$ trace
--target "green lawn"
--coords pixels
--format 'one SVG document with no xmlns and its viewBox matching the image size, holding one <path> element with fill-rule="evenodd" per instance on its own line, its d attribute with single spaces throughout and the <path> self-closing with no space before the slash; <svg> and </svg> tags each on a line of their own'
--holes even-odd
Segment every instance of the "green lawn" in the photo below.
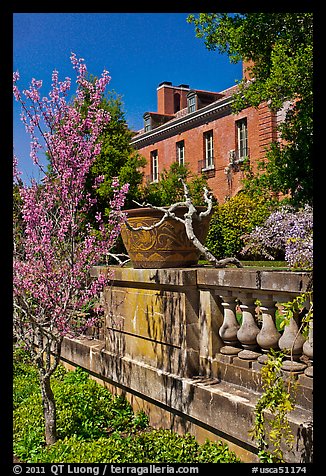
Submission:
<svg viewBox="0 0 326 476">
<path fill-rule="evenodd" d="M 289 269 L 286 262 L 284 261 L 266 261 L 268 260 L 262 261 L 252 261 L 242 260 L 241 263 L 242 263 L 244 267 L 261 267 L 274 268 L 286 270 Z"/>
<path fill-rule="evenodd" d="M 258 261 L 240 260 L 241 264 L 246 268 L 247 267 L 252 267 L 259 268 L 263 267 L 268 268 L 272 268 L 282 270 L 288 270 L 289 268 L 286 262 L 284 261 Z M 199 260 L 199 266 L 208 265 L 209 267 L 210 263 L 206 260 Z"/>
</svg>

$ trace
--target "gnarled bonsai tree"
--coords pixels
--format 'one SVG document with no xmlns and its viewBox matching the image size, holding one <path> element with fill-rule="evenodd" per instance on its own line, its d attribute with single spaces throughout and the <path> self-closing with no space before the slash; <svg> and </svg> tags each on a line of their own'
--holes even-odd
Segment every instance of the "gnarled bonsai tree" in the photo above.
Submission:
<svg viewBox="0 0 326 476">
<path fill-rule="evenodd" d="M 188 238 L 192 243 L 205 257 L 214 267 L 219 268 L 225 267 L 229 264 L 233 264 L 240 268 L 243 267 L 240 261 L 234 257 L 230 257 L 218 260 L 214 256 L 208 249 L 197 237 L 194 231 L 193 224 L 193 220 L 195 216 L 199 221 L 211 214 L 213 204 L 212 197 L 210 193 L 206 187 L 204 187 L 204 200 L 207 205 L 207 209 L 198 213 L 191 198 L 187 184 L 182 178 L 178 179 L 182 182 L 184 190 L 184 201 L 180 201 L 173 204 L 168 207 L 155 206 L 147 202 L 139 203 L 135 200 L 134 203 L 142 207 L 149 207 L 153 209 L 161 211 L 163 214 L 162 218 L 156 223 L 148 227 L 144 226 L 136 227 L 131 226 L 126 220 L 126 226 L 133 231 L 148 231 L 158 227 L 168 218 L 181 222 L 184 226 Z M 186 207 L 187 211 L 182 218 L 176 215 L 175 210 L 179 207 Z"/>
</svg>

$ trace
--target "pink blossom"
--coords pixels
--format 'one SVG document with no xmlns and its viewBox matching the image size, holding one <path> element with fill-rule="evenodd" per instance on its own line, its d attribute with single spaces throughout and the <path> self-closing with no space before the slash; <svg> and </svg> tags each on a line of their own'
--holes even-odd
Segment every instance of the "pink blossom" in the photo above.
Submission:
<svg viewBox="0 0 326 476">
<path fill-rule="evenodd" d="M 129 184 L 120 185 L 116 178 L 112 183 L 113 197 L 110 203 L 111 211 L 109 219 L 110 227 L 104 227 L 103 218 L 100 213 L 94 214 L 100 229 L 96 235 L 89 224 L 85 223 L 85 212 L 89 212 L 97 202 L 85 192 L 85 182 L 92 164 L 101 150 L 99 136 L 110 118 L 108 114 L 99 108 L 102 95 L 110 79 L 107 70 L 93 85 L 86 78 L 87 69 L 84 60 L 72 53 L 71 62 L 77 74 L 75 100 L 71 105 L 66 99 L 72 84 L 69 77 L 60 83 L 58 71 L 52 73 L 52 89 L 47 96 L 41 96 L 42 81 L 33 79 L 29 88 L 24 91 L 24 100 L 16 83 L 19 79 L 18 72 L 13 75 L 14 85 L 13 94 L 22 107 L 21 117 L 31 140 L 30 155 L 35 165 L 43 174 L 41 185 L 32 180 L 28 187 L 18 180 L 17 159 L 14 155 L 14 178 L 18 184 L 22 204 L 20 225 L 23 233 L 16 237 L 13 271 L 15 309 L 25 309 L 30 319 L 24 320 L 25 335 L 34 336 L 36 328 L 41 328 L 55 336 L 76 335 L 93 322 L 95 318 L 90 310 L 81 324 L 76 325 L 76 317 L 83 307 L 99 298 L 99 294 L 112 275 L 90 279 L 90 269 L 103 260 L 114 244 L 120 232 L 121 223 L 126 219 L 122 209 Z M 45 152 L 49 158 L 51 174 L 42 169 L 39 153 L 44 157 Z M 89 105 L 85 115 L 84 104 L 85 90 L 89 92 Z M 101 176 L 94 181 L 94 186 L 98 186 L 105 178 Z M 101 311 L 97 305 L 96 314 Z"/>
</svg>

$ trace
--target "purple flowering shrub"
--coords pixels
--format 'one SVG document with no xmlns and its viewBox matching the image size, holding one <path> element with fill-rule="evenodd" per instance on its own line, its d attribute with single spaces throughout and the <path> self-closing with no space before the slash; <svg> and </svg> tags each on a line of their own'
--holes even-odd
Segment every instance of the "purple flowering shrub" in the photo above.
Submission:
<svg viewBox="0 0 326 476">
<path fill-rule="evenodd" d="M 282 207 L 275 211 L 270 215 L 262 226 L 258 226 L 249 234 L 242 236 L 245 245 L 241 252 L 242 255 L 249 254 L 252 256 L 266 258 L 270 260 L 274 260 L 276 256 L 283 255 L 286 262 L 292 268 L 307 268 L 311 269 L 313 266 L 313 210 L 311 206 L 307 205 L 303 208 L 298 210 L 291 206 L 287 205 Z"/>
</svg>

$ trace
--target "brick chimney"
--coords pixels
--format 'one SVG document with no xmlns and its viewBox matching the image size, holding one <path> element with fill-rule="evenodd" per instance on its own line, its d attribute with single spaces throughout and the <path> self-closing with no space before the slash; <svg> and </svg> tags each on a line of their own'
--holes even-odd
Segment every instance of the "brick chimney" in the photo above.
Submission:
<svg viewBox="0 0 326 476">
<path fill-rule="evenodd" d="M 160 83 L 157 89 L 157 112 L 162 115 L 169 114 L 174 114 L 183 108 L 187 107 L 187 94 L 189 91 L 189 85 L 185 84 L 182 84 L 178 86 L 173 86 L 171 82 L 165 81 Z"/>
<path fill-rule="evenodd" d="M 252 79 L 252 76 L 250 70 L 254 64 L 255 63 L 251 60 L 246 60 L 244 59 L 242 63 L 243 78 L 247 80 L 248 81 Z"/>
</svg>

